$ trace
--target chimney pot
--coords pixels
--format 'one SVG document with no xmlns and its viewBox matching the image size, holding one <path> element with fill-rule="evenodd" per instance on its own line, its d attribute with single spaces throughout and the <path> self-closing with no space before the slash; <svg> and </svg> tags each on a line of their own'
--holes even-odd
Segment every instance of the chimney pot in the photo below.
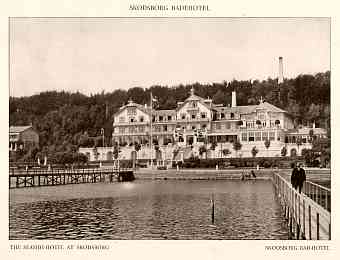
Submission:
<svg viewBox="0 0 340 260">
<path fill-rule="evenodd" d="M 280 55 L 279 60 L 279 71 L 278 84 L 282 84 L 284 80 L 283 79 L 283 59 Z"/>
<path fill-rule="evenodd" d="M 236 91 L 232 91 L 232 105 L 230 106 L 235 107 L 237 106 L 236 99 Z"/>
</svg>

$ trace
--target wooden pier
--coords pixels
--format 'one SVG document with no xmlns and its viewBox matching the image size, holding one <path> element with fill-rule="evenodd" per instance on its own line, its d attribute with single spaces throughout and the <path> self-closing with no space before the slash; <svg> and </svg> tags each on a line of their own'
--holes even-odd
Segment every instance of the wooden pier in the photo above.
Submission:
<svg viewBox="0 0 340 260">
<path fill-rule="evenodd" d="M 9 178 L 9 188 L 22 188 L 29 187 L 50 186 L 71 184 L 88 183 L 104 182 L 125 181 L 133 181 L 135 177 L 132 169 L 98 168 L 93 168 L 91 169 L 60 169 L 54 170 L 40 169 L 36 169 L 27 171 L 23 170 L 10 171 Z"/>
<path fill-rule="evenodd" d="M 330 191 L 325 200 L 320 199 L 320 192 L 311 192 L 310 189 L 305 189 L 300 193 L 292 187 L 292 185 L 285 179 L 277 173 L 273 173 L 273 182 L 276 193 L 279 199 L 284 212 L 284 215 L 288 223 L 290 239 L 322 240 L 331 240 L 331 225 L 330 202 Z M 308 190 L 308 194 L 303 192 Z M 323 201 L 323 203 L 317 203 Z"/>
</svg>

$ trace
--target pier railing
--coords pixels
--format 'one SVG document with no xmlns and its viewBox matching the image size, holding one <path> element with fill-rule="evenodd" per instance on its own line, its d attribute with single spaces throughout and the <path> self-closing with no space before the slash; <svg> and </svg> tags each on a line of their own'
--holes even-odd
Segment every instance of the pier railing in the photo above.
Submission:
<svg viewBox="0 0 340 260">
<path fill-rule="evenodd" d="M 283 208 L 285 217 L 287 219 L 288 223 L 290 238 L 314 240 L 331 240 L 331 217 L 330 212 L 320 205 L 313 199 L 316 197 L 316 201 L 320 193 L 317 196 L 313 189 L 321 188 L 316 192 L 320 192 L 322 186 L 318 187 L 309 183 L 305 187 L 306 193 L 300 193 L 292 187 L 292 185 L 285 179 L 277 173 L 273 173 L 273 183 L 278 197 Z"/>
<path fill-rule="evenodd" d="M 325 209 L 330 212 L 331 210 L 331 191 L 330 189 L 315 183 L 308 181 L 306 181 L 303 187 L 303 193 L 314 201 L 320 205 Z"/>
<path fill-rule="evenodd" d="M 55 169 L 51 168 L 52 169 L 42 168 L 33 168 L 25 170 L 26 169 L 18 169 L 12 168 L 9 170 L 9 174 L 12 175 L 25 175 L 40 174 L 38 175 L 45 174 L 57 174 L 55 175 L 62 174 L 71 174 L 75 173 L 79 174 L 96 173 L 103 173 L 120 172 L 132 171 L 132 168 L 113 167 L 109 167 L 107 168 L 73 168 L 75 169 L 69 168 L 65 168 L 61 169 L 59 168 Z"/>
<path fill-rule="evenodd" d="M 50 186 L 72 184 L 86 183 L 107 182 L 113 182 L 114 180 L 121 181 L 131 181 L 135 179 L 132 169 L 113 168 L 112 168 L 72 169 L 42 169 L 16 170 L 10 171 L 9 178 L 9 188 L 24 188 L 29 187 Z"/>
</svg>

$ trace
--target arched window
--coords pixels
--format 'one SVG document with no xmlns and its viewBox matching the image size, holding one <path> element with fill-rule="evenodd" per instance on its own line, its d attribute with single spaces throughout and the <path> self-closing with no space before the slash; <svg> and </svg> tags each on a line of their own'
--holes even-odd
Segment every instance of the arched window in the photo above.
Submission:
<svg viewBox="0 0 340 260">
<path fill-rule="evenodd" d="M 290 151 L 290 156 L 292 157 L 296 157 L 297 155 L 297 150 L 294 148 L 293 147 Z"/>
</svg>

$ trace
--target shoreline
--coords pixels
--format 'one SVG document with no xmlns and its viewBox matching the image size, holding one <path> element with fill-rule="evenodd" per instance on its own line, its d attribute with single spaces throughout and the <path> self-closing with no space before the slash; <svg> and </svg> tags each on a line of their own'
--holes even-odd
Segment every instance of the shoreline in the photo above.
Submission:
<svg viewBox="0 0 340 260">
<path fill-rule="evenodd" d="M 256 176 L 256 177 L 247 178 L 244 180 L 268 180 L 272 179 L 272 174 L 275 172 L 280 173 L 284 175 L 288 178 L 291 173 L 291 169 L 261 169 L 257 170 L 255 169 L 222 169 L 218 170 L 214 169 L 178 169 L 180 170 L 174 169 L 162 170 L 146 168 L 141 168 L 134 171 L 135 179 L 146 180 L 241 180 L 242 173 L 247 173 L 249 174 L 251 170 L 253 170 Z M 315 180 L 319 180 L 330 181 L 331 177 L 330 170 L 310 169 L 306 169 L 307 179 L 311 181 Z"/>
</svg>

